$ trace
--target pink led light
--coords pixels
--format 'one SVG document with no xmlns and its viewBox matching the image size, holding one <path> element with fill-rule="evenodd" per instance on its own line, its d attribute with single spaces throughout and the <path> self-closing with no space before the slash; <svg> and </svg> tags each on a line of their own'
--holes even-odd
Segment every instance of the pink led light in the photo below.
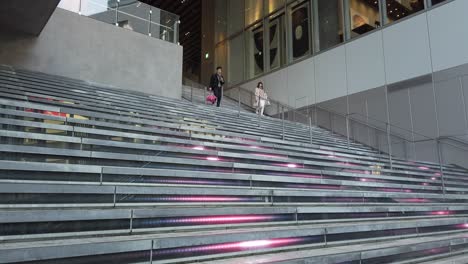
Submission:
<svg viewBox="0 0 468 264">
<path fill-rule="evenodd" d="M 333 155 L 329 155 L 326 157 L 333 158 L 337 158 L 337 157 Z"/>
<path fill-rule="evenodd" d="M 250 146 L 250 148 L 255 149 L 259 149 L 259 147 L 257 146 Z"/>
<path fill-rule="evenodd" d="M 465 223 L 460 225 L 462 229 L 463 228 L 468 228 L 468 223 Z"/>
<path fill-rule="evenodd" d="M 207 157 L 206 159 L 210 161 L 219 161 L 219 158 L 217 157 Z"/>
<path fill-rule="evenodd" d="M 287 167 L 290 168 L 297 168 L 297 165 L 295 164 L 287 164 Z"/>
<path fill-rule="evenodd" d="M 418 169 L 425 170 L 429 170 L 429 168 L 424 166 L 421 166 L 417 168 L 420 168 Z"/>
<path fill-rule="evenodd" d="M 434 212 L 431 212 L 431 215 L 448 215 L 451 213 L 448 211 L 438 211 Z"/>
<path fill-rule="evenodd" d="M 429 201 L 429 200 L 422 198 L 409 198 L 407 199 L 394 199 L 397 200 L 398 202 L 409 203 L 424 203 Z"/>
<path fill-rule="evenodd" d="M 269 216 L 223 216 L 219 217 L 210 217 L 192 218 L 180 220 L 178 221 L 185 222 L 190 222 L 188 223 L 195 222 L 219 223 L 239 222 L 252 221 L 268 220 L 271 220 L 275 217 Z"/>
<path fill-rule="evenodd" d="M 367 179 L 363 178 L 361 179 L 360 180 L 360 181 L 365 182 L 367 182 Z"/>
<path fill-rule="evenodd" d="M 264 247 L 269 246 L 273 243 L 272 241 L 264 240 L 259 240 L 255 241 L 249 241 L 241 242 L 239 243 L 239 247 L 244 248 Z"/>
<path fill-rule="evenodd" d="M 323 178 L 319 175 L 315 175 L 301 174 L 288 174 L 294 177 L 309 178 L 313 178 L 318 179 Z"/>
<path fill-rule="evenodd" d="M 441 176 L 442 174 L 438 172 L 433 174 L 436 176 Z"/>
<path fill-rule="evenodd" d="M 300 239 L 296 238 L 289 238 L 284 239 L 276 239 L 266 240 L 246 241 L 237 243 L 237 244 L 240 248 L 247 249 L 257 248 L 270 247 L 276 247 L 284 245 L 286 245 L 300 241 Z"/>
<path fill-rule="evenodd" d="M 436 180 L 436 178 L 434 177 L 432 177 L 431 180 Z"/>
<path fill-rule="evenodd" d="M 192 149 L 196 150 L 200 150 L 201 151 L 206 149 L 202 146 L 197 146 L 192 148 Z"/>
</svg>

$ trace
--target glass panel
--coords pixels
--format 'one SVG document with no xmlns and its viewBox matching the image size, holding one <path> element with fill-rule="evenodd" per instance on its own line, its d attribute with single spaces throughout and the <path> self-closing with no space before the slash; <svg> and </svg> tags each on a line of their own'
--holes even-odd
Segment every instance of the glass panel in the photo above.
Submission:
<svg viewBox="0 0 468 264">
<path fill-rule="evenodd" d="M 127 29 L 144 34 L 149 35 L 149 24 L 150 6 L 141 3 L 137 1 L 129 0 L 121 0 L 118 7 L 117 23 L 119 27 Z"/>
<path fill-rule="evenodd" d="M 424 0 L 386 0 L 386 4 L 388 23 L 395 21 L 407 16 L 424 9 Z"/>
<path fill-rule="evenodd" d="M 244 35 L 240 34 L 232 39 L 228 43 L 228 76 L 227 74 L 228 85 L 232 85 L 240 82 L 244 80 L 243 74 L 244 70 Z"/>
<path fill-rule="evenodd" d="M 257 21 L 263 17 L 263 0 L 245 0 L 245 25 L 246 27 Z M 239 2 L 241 1 L 236 1 Z"/>
<path fill-rule="evenodd" d="M 58 7 L 75 13 L 79 13 L 80 11 L 80 4 L 81 6 L 80 0 L 61 0 L 58 6 Z"/>
<path fill-rule="evenodd" d="M 87 16 L 100 21 L 111 24 L 116 24 L 116 4 L 111 3 L 106 0 L 89 0 L 87 1 L 82 1 L 81 6 L 81 11 L 82 15 Z"/>
<path fill-rule="evenodd" d="M 373 30 L 381 25 L 380 20 L 379 4 L 377 0 L 350 0 L 350 5 L 349 10 L 351 30 L 351 36 L 352 38 L 366 33 Z"/>
<path fill-rule="evenodd" d="M 264 24 L 260 23 L 253 26 L 246 30 L 245 35 L 245 74 L 246 79 L 252 78 L 264 72 L 264 48 L 263 25 Z"/>
<path fill-rule="evenodd" d="M 318 28 L 317 28 L 319 40 L 319 50 L 323 50 L 334 46 L 344 41 L 343 32 L 343 2 L 340 0 L 317 0 L 317 9 L 315 9 L 315 14 L 318 19 Z"/>
<path fill-rule="evenodd" d="M 266 0 L 267 5 L 266 9 L 268 14 L 269 14 L 279 9 L 284 7 L 285 1 L 286 0 Z"/>
<path fill-rule="evenodd" d="M 309 27 L 310 23 L 309 18 L 309 1 L 297 1 L 288 7 L 289 18 L 291 22 L 290 37 L 291 56 L 292 60 L 300 58 L 310 53 L 310 31 Z"/>
<path fill-rule="evenodd" d="M 268 22 L 269 28 L 269 58 L 268 56 L 269 64 L 269 69 L 275 69 L 286 64 L 286 38 L 285 15 L 286 14 L 282 13 L 278 15 L 269 18 Z"/>
<path fill-rule="evenodd" d="M 177 42 L 178 40 L 178 36 L 177 29 L 179 24 L 178 21 L 178 16 L 160 9 L 160 39 L 165 40 L 171 42 Z M 153 23 L 153 18 L 152 21 Z"/>
</svg>

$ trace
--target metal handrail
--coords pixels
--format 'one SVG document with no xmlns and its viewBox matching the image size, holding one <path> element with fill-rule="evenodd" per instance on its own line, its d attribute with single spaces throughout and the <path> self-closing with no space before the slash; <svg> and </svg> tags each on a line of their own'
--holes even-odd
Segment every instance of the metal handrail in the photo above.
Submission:
<svg viewBox="0 0 468 264">
<path fill-rule="evenodd" d="M 322 106 L 314 105 L 312 113 L 315 113 L 319 110 L 324 111 L 332 115 L 339 116 L 346 120 L 346 129 L 347 145 L 349 149 L 351 143 L 350 126 L 350 122 L 357 123 L 371 129 L 387 134 L 388 153 L 390 168 L 393 168 L 392 138 L 397 138 L 405 142 L 412 144 L 427 141 L 435 141 L 439 149 L 439 144 L 444 144 L 468 152 L 468 143 L 447 136 L 435 137 L 430 137 L 421 133 L 397 126 L 370 116 L 364 115 L 360 113 L 351 113 L 347 114 L 328 109 Z M 285 137 L 284 125 L 285 119 L 285 113 L 289 112 L 293 114 L 293 121 L 296 121 L 296 115 L 300 116 L 306 120 L 309 120 L 310 139 L 310 143 L 313 144 L 312 115 L 308 113 L 306 114 L 299 109 L 273 99 L 269 98 L 271 105 L 275 105 L 278 107 L 278 111 L 275 116 L 283 120 L 283 140 Z M 241 100 L 241 92 L 250 95 L 252 99 L 255 94 L 254 92 L 242 87 L 239 86 L 235 87 L 231 87 L 230 91 L 238 90 L 238 98 L 225 94 L 228 98 L 239 102 L 239 117 L 241 104 L 247 104 Z M 418 140 L 410 139 L 403 135 L 394 131 L 395 130 L 405 131 L 423 138 Z M 385 128 L 372 125 L 367 122 L 352 117 L 354 116 L 360 116 L 366 119 L 383 124 Z M 467 146 L 466 148 L 447 142 L 442 142 L 442 140 L 452 140 Z M 439 157 L 439 163 L 441 167 L 442 158 Z M 247 105 L 254 108 L 251 104 Z M 438 151 L 440 156 L 440 148 Z M 331 133 L 334 133 L 333 128 Z M 316 117 L 315 122 L 317 123 Z"/>
</svg>

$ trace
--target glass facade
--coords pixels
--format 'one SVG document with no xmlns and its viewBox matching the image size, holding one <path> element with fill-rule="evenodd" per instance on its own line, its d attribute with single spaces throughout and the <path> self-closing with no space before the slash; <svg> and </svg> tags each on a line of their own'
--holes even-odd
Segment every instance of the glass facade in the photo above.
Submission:
<svg viewBox="0 0 468 264">
<path fill-rule="evenodd" d="M 267 56 L 268 64 L 267 62 L 268 70 L 276 69 L 286 64 L 287 57 L 286 48 L 286 16 L 284 12 L 281 12 L 271 16 L 267 19 L 268 27 L 269 29 L 267 33 L 269 34 L 267 39 L 270 40 L 266 43 L 267 49 L 269 52 L 269 56 Z"/>
<path fill-rule="evenodd" d="M 217 0 L 215 9 L 216 17 L 215 33 L 216 45 L 216 62 L 225 67 L 228 85 L 233 85 L 259 76 L 270 71 L 286 66 L 295 61 L 333 47 L 354 38 L 375 30 L 380 27 L 402 19 L 446 0 Z"/>
<path fill-rule="evenodd" d="M 424 9 L 424 0 L 387 0 L 386 2 L 386 6 L 387 22 L 392 22 L 400 19 L 417 12 Z"/>
<path fill-rule="evenodd" d="M 265 67 L 264 62 L 264 30 L 263 23 L 259 23 L 252 26 L 245 31 L 245 64 L 244 62 L 245 70 L 245 78 L 249 79 L 259 75 L 263 73 Z"/>
<path fill-rule="evenodd" d="M 348 9 L 349 15 L 349 23 L 351 31 L 351 38 L 364 34 L 373 30 L 381 26 L 380 11 L 379 5 L 379 1 L 375 0 L 350 0 Z"/>
<path fill-rule="evenodd" d="M 313 7 L 316 27 L 315 26 L 316 34 L 315 43 L 317 51 L 324 50 L 334 46 L 344 41 L 343 18 L 343 0 L 318 0 Z"/>
<path fill-rule="evenodd" d="M 311 47 L 310 40 L 310 27 L 311 23 L 310 18 L 310 1 L 295 1 L 288 6 L 288 16 L 290 21 L 289 25 L 290 25 L 289 29 L 290 35 L 289 39 L 290 55 L 290 60 L 293 61 L 300 58 L 310 54 Z"/>
</svg>

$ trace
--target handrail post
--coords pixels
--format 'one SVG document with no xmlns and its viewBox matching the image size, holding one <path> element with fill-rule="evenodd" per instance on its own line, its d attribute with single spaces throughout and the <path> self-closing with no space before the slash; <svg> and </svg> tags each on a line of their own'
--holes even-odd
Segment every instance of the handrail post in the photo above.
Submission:
<svg viewBox="0 0 468 264">
<path fill-rule="evenodd" d="M 277 104 L 277 112 L 278 118 L 281 118 L 280 113 L 280 105 L 278 101 Z"/>
<path fill-rule="evenodd" d="M 438 139 L 436 139 L 436 143 L 438 159 L 440 172 L 441 176 L 442 193 L 445 197 L 446 192 L 445 183 L 443 167 L 442 163 L 443 163 L 442 155 L 440 145 L 440 140 Z"/>
<path fill-rule="evenodd" d="M 253 99 L 254 101 L 253 97 L 253 93 L 250 93 L 250 104 L 254 105 L 254 102 Z"/>
<path fill-rule="evenodd" d="M 285 119 L 284 106 L 282 106 L 282 140 L 285 140 Z"/>
<path fill-rule="evenodd" d="M 350 149 L 350 131 L 349 120 L 349 116 L 347 113 L 346 118 L 346 125 L 347 141 L 347 148 Z"/>
<path fill-rule="evenodd" d="M 316 105 L 314 105 L 314 120 L 315 126 L 319 127 L 318 126 L 318 110 Z"/>
<path fill-rule="evenodd" d="M 388 151 L 389 159 L 390 169 L 393 169 L 392 151 L 391 141 L 390 132 L 390 125 L 387 121 L 386 125 L 387 141 L 388 147 Z"/>
<path fill-rule="evenodd" d="M 148 14 L 148 36 L 152 36 L 151 31 L 152 33 L 152 27 L 151 29 L 152 23 L 152 8 L 150 7 Z"/>
<path fill-rule="evenodd" d="M 116 5 L 115 20 L 115 26 L 119 26 L 118 21 L 119 21 L 118 16 L 119 8 L 120 0 L 117 0 Z"/>
<path fill-rule="evenodd" d="M 207 94 L 206 96 L 207 91 L 207 87 L 204 87 L 204 98 L 203 98 L 205 106 L 207 104 L 206 100 Z"/>
<path fill-rule="evenodd" d="M 189 86 L 191 87 L 191 101 L 193 104 L 193 85 Z M 206 98 L 203 99 L 206 100 Z"/>
<path fill-rule="evenodd" d="M 241 111 L 241 90 L 239 85 L 238 90 L 238 116 L 240 119 Z"/>
<path fill-rule="evenodd" d="M 261 113 L 259 113 L 261 112 L 257 113 L 257 126 L 260 127 L 261 126 L 260 123 L 261 119 L 260 121 Z M 260 100 L 258 100 L 259 105 L 260 104 Z"/>
<path fill-rule="evenodd" d="M 310 144 L 313 144 L 313 137 L 312 122 L 312 117 L 310 116 L 308 116 L 309 126 L 309 132 L 310 140 Z"/>
</svg>

